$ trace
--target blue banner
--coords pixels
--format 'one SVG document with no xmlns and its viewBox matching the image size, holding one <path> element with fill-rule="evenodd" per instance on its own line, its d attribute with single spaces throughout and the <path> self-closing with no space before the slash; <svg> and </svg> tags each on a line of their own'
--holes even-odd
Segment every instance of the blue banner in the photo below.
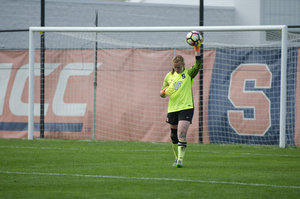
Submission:
<svg viewBox="0 0 300 199">
<path fill-rule="evenodd" d="M 209 96 L 208 109 L 209 131 L 210 143 L 229 143 L 252 144 L 275 145 L 279 145 L 280 99 L 281 59 L 281 49 L 276 49 L 261 48 L 256 50 L 251 49 L 247 50 L 235 49 L 217 49 L 211 80 Z M 298 49 L 293 48 L 288 50 L 287 71 L 287 90 L 286 135 L 292 143 L 294 136 L 295 114 L 295 93 Z"/>
</svg>

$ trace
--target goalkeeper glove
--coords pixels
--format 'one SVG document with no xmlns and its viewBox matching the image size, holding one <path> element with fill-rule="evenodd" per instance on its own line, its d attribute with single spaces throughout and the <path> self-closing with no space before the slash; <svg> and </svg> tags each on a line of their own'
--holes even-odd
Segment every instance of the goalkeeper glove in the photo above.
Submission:
<svg viewBox="0 0 300 199">
<path fill-rule="evenodd" d="M 199 52 L 200 52 L 200 45 L 201 45 L 203 41 L 203 38 L 200 34 L 201 38 L 201 39 L 197 46 L 194 46 L 194 51 Z"/>
</svg>

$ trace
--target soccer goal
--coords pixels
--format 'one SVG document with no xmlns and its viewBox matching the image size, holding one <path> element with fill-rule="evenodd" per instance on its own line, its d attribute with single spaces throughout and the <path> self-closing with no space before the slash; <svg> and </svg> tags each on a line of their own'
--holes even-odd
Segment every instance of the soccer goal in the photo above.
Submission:
<svg viewBox="0 0 300 199">
<path fill-rule="evenodd" d="M 186 68 L 191 67 L 195 60 L 193 48 L 186 43 L 185 38 L 188 32 L 194 30 L 203 34 L 203 69 L 195 78 L 193 88 L 195 111 L 193 120 L 188 132 L 188 142 L 195 143 L 278 145 L 282 147 L 289 145 L 300 145 L 300 108 L 300 85 L 297 81 L 299 68 L 299 36 L 288 33 L 287 26 L 279 26 L 267 26 L 169 27 L 31 27 L 29 32 L 30 42 L 29 46 L 28 117 L 28 140 L 39 136 L 40 110 L 40 87 L 39 78 L 41 74 L 40 61 L 40 33 L 44 32 L 45 37 L 44 74 L 45 85 L 44 96 L 44 125 L 46 138 L 112 140 L 166 142 L 170 142 L 170 130 L 166 121 L 168 98 L 160 98 L 159 93 L 165 76 L 172 68 L 172 57 L 180 53 L 185 59 Z"/>
</svg>

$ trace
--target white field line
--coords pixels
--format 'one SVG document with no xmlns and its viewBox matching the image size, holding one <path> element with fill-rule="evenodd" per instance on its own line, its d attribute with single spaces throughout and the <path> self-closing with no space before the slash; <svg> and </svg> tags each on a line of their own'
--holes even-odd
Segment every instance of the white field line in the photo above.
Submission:
<svg viewBox="0 0 300 199">
<path fill-rule="evenodd" d="M 249 186 L 268 187 L 281 188 L 285 188 L 300 189 L 300 186 L 291 186 L 281 185 L 261 184 L 251 183 L 235 182 L 215 181 L 195 180 L 185 179 L 165 178 L 157 178 L 137 177 L 133 177 L 117 176 L 97 175 L 92 175 L 74 174 L 54 173 L 49 173 L 29 172 L 16 172 L 4 171 L 0 171 L 0 173 L 8 174 L 25 175 L 38 175 L 55 176 L 59 176 L 80 177 L 101 178 L 117 179 L 136 180 L 146 180 L 167 181 L 176 181 L 185 182 L 200 183 L 215 184 L 236 185 Z"/>
<path fill-rule="evenodd" d="M 187 151 L 190 153 L 208 153 L 223 154 L 242 155 L 264 156 L 289 157 L 300 157 L 300 155 L 291 155 L 273 154 L 263 154 L 245 153 L 226 152 L 213 151 L 191 150 Z M 92 149 L 78 148 L 64 148 L 46 147 L 28 147 L 10 146 L 0 146 L 2 148 L 7 148 L 26 149 L 36 149 L 55 150 L 90 150 Z M 170 150 L 129 150 L 132 152 L 149 152 L 153 151 L 160 152 L 170 152 L 171 149 L 170 147 Z M 108 150 L 101 148 L 97 149 L 93 148 L 93 151 L 117 151 L 115 152 L 122 151 L 126 151 L 122 149 L 112 150 L 114 149 Z"/>
</svg>

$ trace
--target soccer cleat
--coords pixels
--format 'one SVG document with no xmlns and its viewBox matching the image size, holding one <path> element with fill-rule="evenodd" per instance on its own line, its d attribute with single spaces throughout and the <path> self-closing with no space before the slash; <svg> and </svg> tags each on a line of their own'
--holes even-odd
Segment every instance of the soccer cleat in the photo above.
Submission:
<svg viewBox="0 0 300 199">
<path fill-rule="evenodd" d="M 179 160 L 177 160 L 177 162 L 176 167 L 179 168 L 183 167 L 182 162 Z"/>
<path fill-rule="evenodd" d="M 177 164 L 177 160 L 176 158 L 172 166 L 176 166 Z"/>
</svg>

